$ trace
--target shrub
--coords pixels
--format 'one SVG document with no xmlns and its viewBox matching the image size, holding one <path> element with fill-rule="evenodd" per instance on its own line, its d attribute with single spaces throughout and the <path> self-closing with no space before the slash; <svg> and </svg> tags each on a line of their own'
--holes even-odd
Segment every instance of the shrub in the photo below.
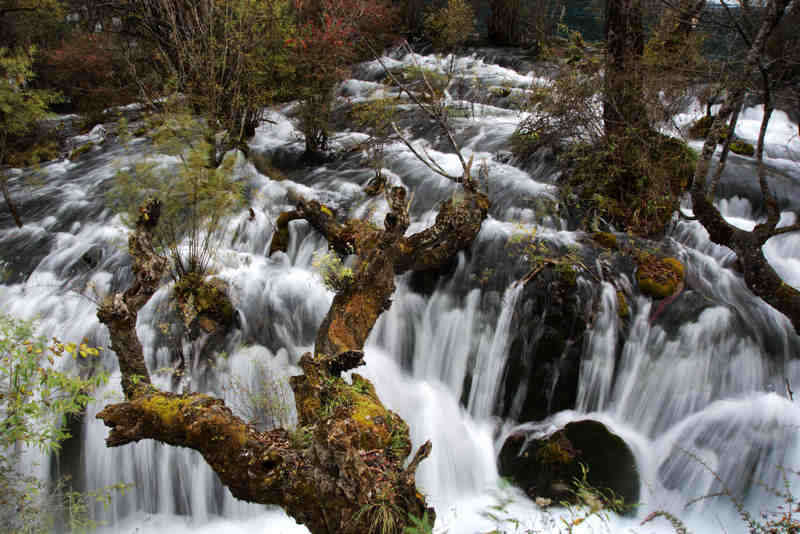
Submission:
<svg viewBox="0 0 800 534">
<path fill-rule="evenodd" d="M 100 34 L 81 34 L 64 41 L 60 47 L 46 52 L 43 57 L 40 77 L 44 84 L 59 91 L 79 112 L 98 111 L 130 99 L 129 95 L 118 85 L 120 74 L 113 61 L 111 43 L 107 36 Z"/>
<path fill-rule="evenodd" d="M 240 208 L 243 200 L 241 179 L 235 174 L 236 152 L 228 152 L 219 166 L 215 166 L 217 158 L 216 146 L 207 140 L 212 135 L 205 125 L 188 113 L 179 109 L 156 117 L 156 128 L 151 132 L 155 146 L 163 152 L 175 156 L 177 164 L 168 166 L 150 161 L 145 161 L 119 172 L 108 194 L 109 200 L 128 225 L 134 225 L 139 215 L 139 207 L 145 198 L 152 197 L 161 201 L 161 217 L 154 235 L 154 243 L 171 261 L 171 276 L 176 281 L 189 274 L 206 275 L 219 244 L 226 232 L 224 221 L 232 211 Z"/>
<path fill-rule="evenodd" d="M 106 373 L 96 372 L 91 378 L 83 379 L 72 373 L 60 371 L 54 360 L 65 357 L 89 359 L 98 354 L 98 350 L 85 344 L 50 342 L 34 334 L 34 323 L 0 315 L 0 411 L 3 415 L 0 424 L 0 487 L 0 522 L 13 532 L 51 532 L 54 509 L 66 504 L 64 498 L 68 496 L 77 504 L 77 494 L 71 492 L 64 494 L 49 489 L 44 481 L 20 472 L 17 454 L 8 454 L 18 443 L 39 448 L 46 452 L 57 450 L 62 442 L 70 436 L 65 427 L 65 418 L 81 413 L 92 398 L 94 390 L 108 379 Z M 75 520 L 88 524 L 80 510 L 67 506 L 68 515 L 75 511 Z"/>
</svg>

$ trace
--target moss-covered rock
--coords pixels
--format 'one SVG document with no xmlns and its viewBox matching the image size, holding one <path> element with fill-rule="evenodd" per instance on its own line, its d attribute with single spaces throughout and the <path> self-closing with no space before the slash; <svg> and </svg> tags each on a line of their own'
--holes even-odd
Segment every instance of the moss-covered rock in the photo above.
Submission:
<svg viewBox="0 0 800 534">
<path fill-rule="evenodd" d="M 191 273 L 183 276 L 175 285 L 174 292 L 175 302 L 180 310 L 185 326 L 191 330 L 196 331 L 200 329 L 209 334 L 226 329 L 234 322 L 235 309 L 228 294 L 229 290 L 227 283 L 222 280 L 215 278 L 207 280 L 199 274 Z"/>
<path fill-rule="evenodd" d="M 583 467 L 587 468 L 585 483 L 608 498 L 612 495 L 623 499 L 626 512 L 631 512 L 639 500 L 640 482 L 634 456 L 630 448 L 622 438 L 608 430 L 603 424 L 592 420 L 583 420 L 569 423 L 557 431 L 543 434 L 543 427 L 526 425 L 518 428 L 505 440 L 498 459 L 500 475 L 510 478 L 532 498 L 543 497 L 558 502 L 577 503 L 581 497 L 576 481 L 583 480 Z"/>
<path fill-rule="evenodd" d="M 753 145 L 744 141 L 739 140 L 735 140 L 730 143 L 729 147 L 731 151 L 737 154 L 746 156 L 751 157 L 755 155 L 755 150 Z"/>
<path fill-rule="evenodd" d="M 616 292 L 617 300 L 617 312 L 620 318 L 624 319 L 630 317 L 630 309 L 627 300 L 623 291 L 619 290 Z"/>
<path fill-rule="evenodd" d="M 90 142 L 87 143 L 72 150 L 69 154 L 68 158 L 73 161 L 79 158 L 83 155 L 89 152 L 94 149 L 96 143 Z"/>
<path fill-rule="evenodd" d="M 500 390 L 504 392 L 501 405 L 505 408 L 499 415 L 522 421 L 540 420 L 558 411 L 574 408 L 576 399 L 581 356 L 589 319 L 588 315 L 595 288 L 593 284 L 577 284 L 578 269 L 570 263 L 566 255 L 555 264 L 546 263 L 538 273 L 527 282 L 514 315 L 508 358 L 503 372 Z M 515 398 L 521 390 L 525 392 L 524 398 Z M 581 257 L 580 262 L 588 261 Z"/>
<path fill-rule="evenodd" d="M 640 135 L 630 135 L 620 139 L 611 139 L 592 145 L 575 145 L 561 155 L 560 159 L 566 167 L 559 180 L 562 214 L 570 226 L 589 231 L 605 230 L 611 228 L 646 236 L 662 234 L 678 206 L 680 197 L 689 185 L 694 174 L 696 155 L 684 142 L 655 132 L 644 132 Z"/>
<path fill-rule="evenodd" d="M 664 298 L 673 295 L 684 279 L 684 266 L 679 260 L 670 257 L 661 259 L 646 253 L 641 253 L 637 258 L 637 282 L 642 293 L 655 298 Z"/>
</svg>

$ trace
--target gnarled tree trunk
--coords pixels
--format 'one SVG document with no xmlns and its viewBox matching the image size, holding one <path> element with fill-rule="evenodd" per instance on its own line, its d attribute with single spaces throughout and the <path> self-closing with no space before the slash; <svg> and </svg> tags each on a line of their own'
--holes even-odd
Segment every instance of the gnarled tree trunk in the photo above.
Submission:
<svg viewBox="0 0 800 534">
<path fill-rule="evenodd" d="M 299 422 L 297 429 L 276 429 L 261 433 L 233 414 L 223 401 L 200 393 L 174 394 L 153 388 L 135 330 L 137 313 L 157 289 L 167 263 L 152 250 L 151 233 L 158 221 L 159 203 L 150 200 L 144 207 L 129 242 L 135 280 L 127 291 L 108 298 L 99 306 L 98 317 L 110 329 L 112 344 L 120 363 L 126 402 L 106 406 L 98 415 L 111 429 L 107 444 L 115 447 L 147 438 L 199 451 L 235 497 L 252 502 L 278 505 L 315 534 L 384 532 L 401 533 L 412 515 L 436 517 L 415 485 L 416 466 L 430 453 L 431 444 L 427 441 L 404 468 L 411 451 L 408 426 L 399 416 L 383 406 L 370 381 L 354 373 L 349 383 L 340 374 L 363 364 L 363 346 L 379 315 L 390 306 L 395 274 L 409 270 L 436 268 L 473 242 L 488 211 L 488 197 L 474 189 L 473 182 L 465 179 L 459 202 L 444 202 L 432 228 L 405 238 L 409 223 L 405 188 L 395 187 L 389 195 L 390 208 L 382 228 L 357 219 L 339 223 L 329 209 L 315 202 L 300 201 L 296 210 L 280 216 L 270 252 L 286 249 L 289 221 L 303 218 L 324 235 L 335 250 L 360 256 L 352 276 L 337 294 L 319 330 L 314 352 L 301 356 L 302 374 L 291 379 Z"/>
</svg>

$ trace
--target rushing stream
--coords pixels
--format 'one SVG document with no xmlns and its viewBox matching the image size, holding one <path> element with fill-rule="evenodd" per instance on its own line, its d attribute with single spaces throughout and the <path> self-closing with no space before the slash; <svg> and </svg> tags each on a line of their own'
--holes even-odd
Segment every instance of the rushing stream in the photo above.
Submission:
<svg viewBox="0 0 800 534">
<path fill-rule="evenodd" d="M 685 507 L 693 499 L 728 487 L 754 511 L 775 507 L 760 485 L 783 488 L 780 467 L 800 468 L 800 409 L 787 398 L 784 384 L 800 385 L 797 337 L 787 320 L 751 295 L 734 269 L 731 251 L 710 243 L 699 223 L 676 219 L 668 238 L 687 267 L 686 284 L 703 304 L 684 322 L 679 303 L 663 312 L 680 322 L 669 332 L 651 320 L 654 304 L 633 289 L 634 281 L 578 280 L 593 285 L 596 313 L 581 359 L 575 410 L 553 414 L 552 423 L 589 417 L 602 421 L 627 441 L 635 454 L 642 481 L 642 503 L 635 517 L 592 518 L 578 532 L 669 532 L 666 521 L 638 525 L 649 512 L 663 508 L 684 519 L 694 532 L 744 532 L 729 499 L 712 497 Z M 408 422 L 415 447 L 430 438 L 434 450 L 418 471 L 418 485 L 430 495 L 439 517 L 435 532 L 476 533 L 500 528 L 508 532 L 553 531 L 565 509 L 542 510 L 498 477 L 495 457 L 508 430 L 521 412 L 515 402 L 526 393 L 501 391 L 512 339 L 526 308 L 523 292 L 515 283 L 530 267 L 508 251 L 507 242 L 515 233 L 530 233 L 559 247 L 582 247 L 578 232 L 566 231 L 564 222 L 537 212 L 536 199 L 552 197 L 557 170 L 545 159 L 522 170 L 507 163 L 504 153 L 520 115 L 500 102 L 488 103 L 492 87 L 518 92 L 527 88 L 535 77 L 470 57 L 458 57 L 455 69 L 479 83 L 481 90 L 449 97 L 469 114 L 454 121 L 466 156 L 487 161 L 492 208 L 470 254 L 461 254 L 448 274 L 427 288 L 410 274 L 399 278 L 391 309 L 380 318 L 366 346 L 366 367 L 358 371 L 374 381 L 381 399 Z M 326 251 L 326 243 L 303 222 L 292 223 L 290 251 L 267 258 L 273 220 L 291 205 L 291 193 L 317 199 L 352 215 L 382 220 L 387 208 L 383 198 L 368 199 L 361 188 L 374 174 L 361 151 L 352 149 L 367 136 L 350 130 L 334 138 L 343 157 L 325 165 L 287 173 L 287 179 L 274 181 L 243 160 L 237 171 L 249 185 L 248 206 L 228 218 L 228 234 L 215 259 L 217 276 L 229 282 L 240 320 L 225 342 L 225 354 L 212 359 L 189 358 L 190 387 L 224 397 L 235 407 L 243 405 L 233 384 L 260 387 L 259 377 L 268 376 L 281 424 L 292 424 L 294 414 L 286 377 L 299 373 L 298 357 L 309 349 L 333 296 L 312 268 L 314 253 Z M 76 162 L 63 160 L 19 172 L 35 179 L 36 187 L 22 187 L 12 179 L 12 194 L 22 203 L 26 226 L 17 230 L 5 210 L 0 216 L 0 258 L 7 277 L 0 289 L 0 310 L 17 317 L 38 317 L 42 333 L 68 341 L 85 339 L 97 346 L 109 346 L 108 334 L 95 317 L 97 297 L 124 288 L 130 278 L 125 226 L 106 206 L 105 191 L 119 168 L 146 157 L 164 161 L 143 138 L 124 149 L 112 140 Z M 108 523 L 107 533 L 280 533 L 307 532 L 281 511 L 235 501 L 197 453 L 146 441 L 111 450 L 104 445 L 107 429 L 93 417 L 104 401 L 94 404 L 57 467 L 30 451 L 25 460 L 43 476 L 68 471 L 80 487 L 91 489 L 128 481 L 135 488 L 95 511 Z M 427 170 L 400 142 L 387 145 L 383 174 L 414 192 L 411 233 L 433 222 L 437 202 L 451 198 L 455 185 Z M 787 191 L 782 206 L 798 208 L 791 187 L 800 179 L 798 127 L 777 112 L 768 137 L 769 163 Z M 170 286 L 163 287 L 139 314 L 138 332 L 151 370 L 173 366 L 169 344 L 159 327 L 168 315 Z M 252 142 L 252 152 L 266 156 L 298 154 L 303 144 L 291 120 L 293 106 L 270 110 Z M 771 262 L 788 283 L 800 288 L 800 236 L 785 234 L 764 247 Z M 359 77 L 341 84 L 341 98 L 357 101 L 384 95 L 377 63 L 360 66 Z M 456 156 L 446 153 L 433 128 L 408 129 L 447 170 L 459 171 Z M 753 225 L 759 214 L 744 197 L 736 196 L 719 202 L 728 219 L 744 228 Z M 728 180 L 752 180 L 753 160 L 733 155 Z M 747 109 L 737 134 L 754 142 L 761 110 Z M 622 282 L 631 294 L 629 327 L 622 326 L 615 292 Z M 121 396 L 118 371 L 102 395 L 107 402 Z M 448 62 L 432 56 L 416 57 L 428 67 L 441 68 Z M 105 349 L 102 364 L 116 370 L 115 355 Z M 169 389 L 171 377 L 156 373 L 158 385 Z M 486 512 L 511 520 L 498 524 Z M 409 57 L 388 62 L 409 65 Z M 790 487 L 800 488 L 791 474 Z"/>
</svg>

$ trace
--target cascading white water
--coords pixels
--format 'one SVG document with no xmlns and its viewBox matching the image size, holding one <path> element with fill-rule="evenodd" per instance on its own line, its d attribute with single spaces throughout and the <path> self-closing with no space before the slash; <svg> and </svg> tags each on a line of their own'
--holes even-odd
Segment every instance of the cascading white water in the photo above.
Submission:
<svg viewBox="0 0 800 534">
<path fill-rule="evenodd" d="M 800 367 L 793 359 L 799 344 L 787 321 L 751 295 L 730 267 L 731 253 L 710 243 L 697 223 L 677 222 L 671 234 L 687 267 L 687 288 L 710 300 L 706 308 L 671 334 L 652 321 L 652 303 L 641 296 L 632 302 L 632 325 L 617 354 L 622 331 L 615 286 L 603 282 L 597 312 L 583 357 L 576 410 L 555 415 L 553 423 L 590 416 L 599 419 L 623 437 L 634 449 L 644 486 L 640 516 L 662 506 L 687 519 L 696 532 L 718 532 L 716 515 L 729 533 L 743 530 L 724 500 L 707 500 L 687 511 L 681 509 L 692 498 L 719 489 L 701 459 L 735 490 L 761 480 L 774 485 L 778 466 L 800 467 L 800 447 L 791 429 L 800 424 L 800 410 L 781 395 L 784 379 L 800 384 Z M 496 420 L 500 386 L 522 286 L 511 284 L 525 266 L 504 249 L 518 222 L 555 244 L 579 246 L 575 233 L 559 231 L 562 223 L 549 219 L 539 226 L 530 199 L 552 195 L 553 167 L 543 164 L 535 176 L 502 162 L 494 153 L 505 148 L 517 119 L 513 112 L 480 102 L 471 118 L 454 120 L 467 157 L 488 161 L 493 208 L 470 255 L 460 254 L 452 273 L 440 279 L 431 293 L 416 291 L 411 275 L 400 277 L 392 308 L 381 317 L 366 346 L 366 367 L 357 371 L 373 380 L 383 401 L 409 423 L 414 447 L 431 438 L 434 452 L 419 470 L 418 481 L 438 508 L 437 532 L 482 533 L 498 526 L 484 514 L 500 494 L 514 499 L 503 512 L 533 529 L 551 528 L 548 517 L 518 491 L 502 488 L 494 465 L 501 428 L 509 423 Z M 242 161 L 239 173 L 251 183 L 252 219 L 246 210 L 230 216 L 228 237 L 216 258 L 218 275 L 230 283 L 241 326 L 225 343 L 229 354 L 215 363 L 193 359 L 188 385 L 226 398 L 235 408 L 240 401 L 227 386 L 232 375 L 250 381 L 253 362 L 261 362 L 278 383 L 298 371 L 296 361 L 310 346 L 333 297 L 311 268 L 313 253 L 326 250 L 326 243 L 302 222 L 292 223 L 289 253 L 266 258 L 275 217 L 290 206 L 289 192 L 317 199 L 358 216 L 381 218 L 387 208 L 384 199 L 366 199 L 360 188 L 371 176 L 368 163 L 352 155 L 284 181 L 273 181 Z M 88 338 L 93 345 L 108 346 L 108 335 L 96 321 L 92 296 L 106 294 L 127 285 L 126 229 L 105 206 L 103 194 L 123 158 L 139 159 L 151 149 L 143 141 L 132 154 L 113 147 L 93 154 L 81 163 L 55 162 L 34 172 L 44 185 L 29 192 L 12 184 L 12 192 L 31 208 L 22 231 L 6 224 L 0 233 L 6 267 L 17 270 L 0 289 L 0 308 L 13 315 L 39 318 L 42 332 L 68 341 Z M 106 399 L 92 406 L 83 424 L 81 454 L 69 462 L 89 489 L 130 481 L 136 488 L 96 511 L 108 522 L 107 532 L 307 532 L 280 511 L 233 500 L 197 453 L 145 442 L 110 450 L 103 445 L 107 430 L 94 416 Z M 399 143 L 387 146 L 384 175 L 414 192 L 412 232 L 431 224 L 437 202 L 451 198 L 453 184 L 429 172 Z M 167 309 L 170 287 L 164 287 L 141 312 L 138 328 L 150 370 L 172 365 L 170 353 L 157 328 Z M 268 154 L 298 142 L 288 107 L 272 111 L 252 142 L 253 151 Z M 457 59 L 458 68 L 479 79 L 484 88 L 501 85 L 517 90 L 530 84 L 534 76 L 501 68 L 471 56 Z M 769 241 L 766 253 L 785 279 L 796 286 L 800 279 L 800 238 L 789 235 Z M 610 526 L 588 521 L 582 528 L 666 533 L 667 525 L 637 526 L 634 519 L 612 517 Z M 342 94 L 354 100 L 373 98 L 387 89 L 370 81 L 352 80 L 343 84 Z M 431 131 L 420 140 L 432 146 L 428 152 L 447 169 L 458 170 L 456 157 L 437 151 Z M 722 203 L 729 216 L 753 221 L 746 200 Z M 466 283 L 488 264 L 498 284 Z M 349 131 L 335 140 L 341 147 L 352 147 L 365 136 Z M 426 67 L 444 68 L 448 61 L 432 56 L 415 56 Z M 102 395 L 119 396 L 118 372 Z M 376 79 L 377 64 L 362 65 L 362 78 Z M 773 160 L 799 180 L 800 172 L 783 160 Z M 115 357 L 104 350 L 103 365 L 115 370 Z M 753 491 L 748 502 L 758 509 L 766 503 Z M 159 386 L 170 387 L 170 377 L 158 375 Z M 294 418 L 290 402 L 284 423 Z M 409 56 L 392 64 L 410 64 Z"/>
</svg>

